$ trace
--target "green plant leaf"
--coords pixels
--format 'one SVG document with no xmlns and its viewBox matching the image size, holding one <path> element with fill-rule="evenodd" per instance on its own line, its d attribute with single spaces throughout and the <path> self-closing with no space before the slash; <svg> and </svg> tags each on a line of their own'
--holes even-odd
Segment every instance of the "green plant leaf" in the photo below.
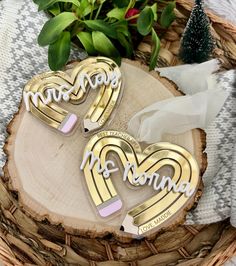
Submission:
<svg viewBox="0 0 236 266">
<path fill-rule="evenodd" d="M 95 55 L 96 53 L 96 51 L 93 44 L 92 35 L 90 32 L 79 32 L 77 35 L 77 36 L 82 44 L 84 48 L 90 56 L 91 55 Z"/>
<path fill-rule="evenodd" d="M 119 20 L 121 21 L 118 21 L 112 24 L 112 26 L 117 33 L 119 32 L 124 34 L 127 38 L 130 35 L 128 27 L 128 21 L 124 20 Z"/>
<path fill-rule="evenodd" d="M 113 27 L 104 21 L 102 20 L 86 20 L 84 22 L 88 28 L 92 30 L 97 31 L 103 32 L 106 36 L 116 39 L 117 37 L 116 31 L 115 31 Z"/>
<path fill-rule="evenodd" d="M 126 8 L 117 8 L 117 7 L 113 9 L 107 13 L 107 17 L 111 18 L 115 18 L 119 20 L 121 20 L 125 18 L 126 10 Z"/>
<path fill-rule="evenodd" d="M 64 12 L 46 22 L 41 31 L 38 37 L 38 42 L 40 46 L 46 46 L 46 45 L 54 43 L 59 37 L 63 30 L 65 29 L 76 20 L 77 20 L 76 16 L 73 13 L 69 12 Z"/>
<path fill-rule="evenodd" d="M 127 11 L 135 6 L 136 0 L 130 0 L 128 5 L 126 9 L 126 14 L 127 12 Z"/>
<path fill-rule="evenodd" d="M 131 58 L 133 54 L 133 49 L 132 42 L 129 38 L 128 40 L 125 35 L 121 33 L 118 33 L 118 40 L 123 47 L 125 48 L 126 52 L 126 57 Z"/>
<path fill-rule="evenodd" d="M 172 2 L 168 4 L 164 9 L 161 15 L 160 22 L 161 26 L 165 28 L 168 28 L 174 20 L 175 18 L 174 10 L 176 6 L 175 2 Z"/>
<path fill-rule="evenodd" d="M 68 32 L 62 32 L 62 33 L 59 39 L 55 42 L 49 45 L 48 56 L 48 61 L 50 69 L 54 71 L 61 69 L 67 62 L 70 54 L 71 44 L 70 33 Z"/>
<path fill-rule="evenodd" d="M 153 12 L 154 17 L 154 21 L 157 21 L 158 16 L 157 13 L 157 3 L 154 3 L 151 7 L 151 8 Z"/>
<path fill-rule="evenodd" d="M 61 2 L 67 3 L 71 3 L 77 6 L 78 8 L 80 4 L 78 0 L 42 0 L 37 2 L 39 2 L 39 11 L 48 9 L 50 7 L 56 3 Z"/>
<path fill-rule="evenodd" d="M 48 13 L 49 12 L 54 16 L 55 16 L 59 15 L 61 11 L 60 12 L 60 8 L 59 3 L 57 3 L 55 4 L 48 9 Z"/>
<path fill-rule="evenodd" d="M 96 3 L 92 4 L 92 2 L 88 0 L 81 0 L 80 5 L 80 6 L 77 10 L 77 15 L 78 13 L 79 17 L 84 17 L 91 13 L 93 11 L 91 10 L 96 10 L 97 8 L 97 7 Z"/>
<path fill-rule="evenodd" d="M 113 0 L 113 2 L 112 0 L 113 4 L 119 8 L 127 7 L 129 5 L 130 1 L 131 0 Z"/>
<path fill-rule="evenodd" d="M 154 29 L 152 27 L 152 49 L 150 61 L 149 69 L 152 70 L 156 67 L 158 55 L 159 55 L 160 47 L 160 40 L 156 33 Z"/>
<path fill-rule="evenodd" d="M 151 7 L 147 7 L 143 9 L 140 14 L 137 21 L 137 28 L 139 33 L 144 36 L 148 35 L 151 32 L 154 21 L 154 15 Z"/>
<path fill-rule="evenodd" d="M 120 55 L 118 51 L 113 44 L 106 35 L 102 32 L 97 31 L 93 31 L 92 34 L 92 38 L 94 46 L 97 52 L 102 55 L 112 58 L 117 62 L 121 61 L 120 60 Z"/>
<path fill-rule="evenodd" d="M 33 0 L 34 3 L 38 5 L 39 5 L 42 0 Z"/>
</svg>

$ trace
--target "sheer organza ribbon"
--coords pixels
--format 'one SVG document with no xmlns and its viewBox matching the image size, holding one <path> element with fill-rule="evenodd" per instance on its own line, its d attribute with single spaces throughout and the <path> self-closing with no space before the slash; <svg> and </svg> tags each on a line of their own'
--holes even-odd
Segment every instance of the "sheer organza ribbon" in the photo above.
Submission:
<svg viewBox="0 0 236 266">
<path fill-rule="evenodd" d="M 219 112 L 228 96 L 228 94 L 224 89 L 217 86 L 216 77 L 211 73 L 217 70 L 219 66 L 217 60 L 212 60 L 205 63 L 193 66 L 187 65 L 179 67 L 173 67 L 169 68 L 169 73 L 167 68 L 163 69 L 158 69 L 160 73 L 175 81 L 177 80 L 178 86 L 186 93 L 192 93 L 192 95 L 188 95 L 170 98 L 162 101 L 156 102 L 140 111 L 131 118 L 128 125 L 128 132 L 141 142 L 152 143 L 160 141 L 164 133 L 173 134 L 179 134 L 195 128 L 205 128 L 212 122 Z M 192 84 L 193 89 L 188 88 Z"/>
</svg>

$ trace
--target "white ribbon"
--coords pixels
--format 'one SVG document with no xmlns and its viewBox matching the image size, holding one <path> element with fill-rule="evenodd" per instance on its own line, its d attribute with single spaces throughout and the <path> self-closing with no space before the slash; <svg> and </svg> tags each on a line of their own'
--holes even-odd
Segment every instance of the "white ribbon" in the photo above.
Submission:
<svg viewBox="0 0 236 266">
<path fill-rule="evenodd" d="M 178 83 L 181 83 L 181 89 L 186 92 L 187 88 L 188 90 L 192 80 L 194 89 L 192 92 L 197 92 L 197 81 L 193 81 L 197 79 L 202 82 L 199 82 L 198 92 L 192 95 L 181 96 L 157 102 L 143 109 L 132 117 L 128 125 L 128 132 L 141 142 L 152 143 L 160 141 L 164 133 L 175 134 L 179 134 L 195 128 L 206 128 L 214 119 L 222 107 L 229 94 L 222 88 L 218 88 L 216 84 L 216 80 L 214 76 L 209 74 L 209 68 L 212 72 L 218 69 L 218 64 L 216 60 L 212 60 L 205 63 L 197 65 L 194 65 L 196 71 L 192 71 L 192 66 L 182 66 L 182 71 L 188 74 L 188 79 L 184 74 L 185 81 L 179 79 L 180 75 L 177 75 L 178 79 Z M 170 72 L 173 80 L 174 69 L 177 68 L 177 73 L 181 67 L 172 67 Z M 187 69 L 191 67 L 191 72 Z M 206 72 L 202 71 L 207 68 Z"/>
</svg>

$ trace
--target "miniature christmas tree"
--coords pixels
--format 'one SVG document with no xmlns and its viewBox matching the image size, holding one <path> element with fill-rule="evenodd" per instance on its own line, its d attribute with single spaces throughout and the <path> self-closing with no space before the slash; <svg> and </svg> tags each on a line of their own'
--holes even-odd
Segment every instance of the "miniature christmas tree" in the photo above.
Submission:
<svg viewBox="0 0 236 266">
<path fill-rule="evenodd" d="M 201 0 L 195 0 L 195 5 L 192 11 L 188 22 L 182 38 L 180 52 L 180 57 L 184 63 L 200 63 L 208 60 L 211 54 L 214 47 L 214 42 L 210 32 L 210 25 L 209 20 L 207 16 L 204 11 Z"/>
</svg>

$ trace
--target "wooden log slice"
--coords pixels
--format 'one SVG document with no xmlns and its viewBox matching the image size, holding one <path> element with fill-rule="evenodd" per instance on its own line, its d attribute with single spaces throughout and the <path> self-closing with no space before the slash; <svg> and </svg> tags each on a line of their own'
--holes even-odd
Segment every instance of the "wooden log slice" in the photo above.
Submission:
<svg viewBox="0 0 236 266">
<path fill-rule="evenodd" d="M 148 198 L 153 192 L 150 187 L 143 188 L 140 193 L 125 186 L 121 178 L 114 178 L 114 182 L 117 188 L 125 202 L 125 210 L 120 214 L 110 219 L 103 220 L 98 216 L 89 196 L 84 180 L 83 172 L 79 169 L 82 159 L 83 150 L 89 138 L 85 138 L 79 125 L 71 136 L 64 136 L 46 126 L 26 111 L 23 102 L 12 122 L 8 125 L 9 137 L 5 149 L 8 156 L 8 162 L 4 169 L 5 175 L 10 178 L 9 188 L 17 191 L 20 204 L 24 210 L 36 220 L 42 220 L 46 218 L 53 224 L 61 224 L 72 234 L 79 231 L 90 232 L 94 235 L 102 235 L 106 232 L 111 232 L 120 235 L 119 228 L 127 210 Z M 123 96 L 119 106 L 116 110 L 113 119 L 103 129 L 126 131 L 128 122 L 135 113 L 154 102 L 183 95 L 173 83 L 153 72 L 151 73 L 143 66 L 138 63 L 124 60 L 121 67 L 125 82 Z M 180 135 L 163 135 L 163 141 L 168 141 L 182 146 L 194 155 L 203 174 L 206 166 L 206 157 L 203 152 L 205 148 L 205 133 L 201 130 L 196 129 Z M 68 109 L 78 114 L 80 121 L 97 94 L 93 90 L 89 95 L 85 103 L 77 106 L 68 105 Z"/>
</svg>

